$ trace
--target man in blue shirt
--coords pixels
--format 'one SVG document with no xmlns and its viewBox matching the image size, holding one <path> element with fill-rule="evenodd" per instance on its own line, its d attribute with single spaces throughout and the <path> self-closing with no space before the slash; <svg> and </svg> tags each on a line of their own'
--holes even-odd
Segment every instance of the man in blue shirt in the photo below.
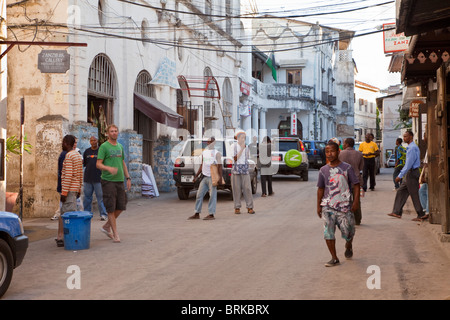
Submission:
<svg viewBox="0 0 450 320">
<path fill-rule="evenodd" d="M 413 133 L 410 131 L 406 131 L 403 136 L 404 142 L 408 144 L 406 155 L 406 162 L 395 181 L 398 182 L 403 178 L 402 182 L 396 194 L 393 208 L 393 212 L 387 215 L 398 218 L 401 218 L 403 206 L 404 206 L 409 196 L 412 198 L 413 204 L 418 216 L 412 221 L 421 221 L 428 218 L 428 215 L 425 215 L 420 202 L 419 192 L 420 162 L 420 151 L 417 145 L 413 141 Z"/>
</svg>

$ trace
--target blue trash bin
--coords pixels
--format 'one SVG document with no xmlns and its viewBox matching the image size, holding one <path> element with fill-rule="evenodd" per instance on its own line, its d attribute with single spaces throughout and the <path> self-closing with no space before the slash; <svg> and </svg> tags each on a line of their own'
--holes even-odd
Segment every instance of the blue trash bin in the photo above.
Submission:
<svg viewBox="0 0 450 320">
<path fill-rule="evenodd" d="M 90 239 L 91 223 L 92 213 L 84 211 L 73 211 L 64 213 L 61 217 L 63 221 L 64 235 L 64 246 L 66 250 L 78 250 L 89 249 L 90 245 Z"/>
</svg>

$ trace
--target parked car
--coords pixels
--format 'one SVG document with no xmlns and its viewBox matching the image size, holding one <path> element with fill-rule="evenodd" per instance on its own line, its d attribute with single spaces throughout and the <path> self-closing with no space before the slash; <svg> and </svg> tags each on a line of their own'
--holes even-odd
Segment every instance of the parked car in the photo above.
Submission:
<svg viewBox="0 0 450 320">
<path fill-rule="evenodd" d="M 28 237 L 24 235 L 24 231 L 22 223 L 20 219 L 16 214 L 8 212 L 0 212 L 0 297 L 2 297 L 6 292 L 11 282 L 13 274 L 13 270 L 21 264 L 28 248 Z"/>
<path fill-rule="evenodd" d="M 309 165 L 309 167 L 319 169 L 324 165 L 326 164 L 325 150 L 326 143 L 322 141 L 311 141 L 307 140 L 309 141 L 303 141 L 308 157 Z"/>
<path fill-rule="evenodd" d="M 376 165 L 375 173 L 377 176 L 380 172 L 381 163 L 380 162 L 380 157 L 378 156 L 379 157 L 375 157 L 375 161 Z M 354 148 L 355 150 L 359 150 L 359 145 L 360 147 L 361 142 L 355 142 Z"/>
<path fill-rule="evenodd" d="M 273 137 L 273 142 L 278 145 L 278 151 L 272 151 L 272 164 L 278 167 L 278 171 L 273 174 L 283 174 L 288 175 L 293 174 L 298 175 L 302 177 L 303 181 L 308 181 L 308 176 L 309 162 L 305 147 L 302 141 L 297 137 Z M 292 149 L 299 151 L 302 157 L 302 160 L 300 165 L 296 167 L 291 167 L 286 164 L 285 157 L 287 152 Z"/>
<path fill-rule="evenodd" d="M 194 184 L 194 177 L 201 165 L 201 155 L 204 149 L 206 148 L 208 139 L 188 139 L 184 144 L 182 151 L 175 161 L 173 171 L 173 176 L 177 189 L 179 200 L 187 200 L 191 191 L 197 190 L 198 185 Z M 231 191 L 231 172 L 234 162 L 233 158 L 234 152 L 234 145 L 238 141 L 231 139 L 216 139 L 215 148 L 222 154 L 223 176 L 225 183 L 224 185 L 218 186 L 218 190 L 227 190 Z M 257 190 L 257 178 L 258 172 L 256 164 L 252 159 L 249 159 L 249 170 L 251 182 L 252 192 L 254 195 Z"/>
<path fill-rule="evenodd" d="M 394 167 L 395 167 L 396 159 L 395 154 L 391 154 L 389 158 L 388 158 L 386 162 L 386 166 L 387 168 Z"/>
</svg>

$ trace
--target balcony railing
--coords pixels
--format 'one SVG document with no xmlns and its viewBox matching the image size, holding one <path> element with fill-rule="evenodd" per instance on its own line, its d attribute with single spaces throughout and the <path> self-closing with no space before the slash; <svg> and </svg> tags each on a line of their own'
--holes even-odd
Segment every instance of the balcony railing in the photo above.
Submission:
<svg viewBox="0 0 450 320">
<path fill-rule="evenodd" d="M 285 100 L 314 100 L 314 95 L 313 87 L 301 85 L 285 84 L 264 84 L 265 88 L 265 92 L 268 99 Z"/>
</svg>

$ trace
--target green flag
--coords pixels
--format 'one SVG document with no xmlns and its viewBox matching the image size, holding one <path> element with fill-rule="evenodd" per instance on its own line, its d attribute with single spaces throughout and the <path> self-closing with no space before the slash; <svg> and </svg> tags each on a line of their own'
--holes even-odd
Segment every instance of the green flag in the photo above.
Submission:
<svg viewBox="0 0 450 320">
<path fill-rule="evenodd" d="M 272 54 L 267 58 L 266 63 L 272 71 L 272 76 L 276 83 L 277 81 L 277 74 L 275 65 L 275 59 L 273 51 Z"/>
</svg>

